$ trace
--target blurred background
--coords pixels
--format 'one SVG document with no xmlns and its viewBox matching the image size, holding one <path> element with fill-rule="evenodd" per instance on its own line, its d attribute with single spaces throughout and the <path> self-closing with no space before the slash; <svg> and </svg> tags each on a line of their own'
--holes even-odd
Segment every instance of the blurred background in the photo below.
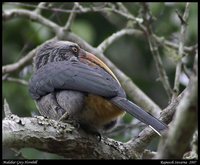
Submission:
<svg viewBox="0 0 200 165">
<path fill-rule="evenodd" d="M 151 99 L 163 109 L 168 105 L 169 101 L 165 91 L 161 83 L 158 79 L 159 78 L 152 55 L 150 51 L 148 41 L 144 36 L 138 37 L 133 35 L 122 37 L 111 45 L 104 53 L 111 61 L 137 84 L 141 90 L 145 92 Z M 2 40 L 2 65 L 5 65 L 13 63 L 17 61 L 33 49 L 47 40 L 55 36 L 55 34 L 48 28 L 38 23 L 32 21 L 28 19 L 24 19 L 17 17 L 8 21 L 3 21 L 2 28 L 3 37 Z M 89 12 L 87 13 L 77 14 L 72 26 L 72 32 L 78 35 L 94 47 L 98 46 L 102 41 L 114 33 L 125 27 L 128 24 L 126 19 L 116 14 L 112 13 Z M 153 16 L 156 18 L 152 24 L 153 30 L 157 36 L 163 37 L 175 43 L 178 43 L 178 37 L 180 30 L 180 20 L 176 13 L 176 9 L 182 14 L 185 8 L 185 3 L 148 3 Z M 33 100 L 29 96 L 27 85 L 11 82 L 5 80 L 2 84 L 3 93 L 2 102 L 5 97 L 13 113 L 21 117 L 28 116 L 38 115 L 38 112 Z M 186 36 L 186 46 L 192 46 L 197 43 L 197 3 L 191 3 L 189 14 L 188 24 Z M 171 50 L 161 48 L 159 49 L 162 60 L 172 87 L 173 85 L 176 64 L 175 57 L 176 53 L 172 48 Z M 52 21 L 62 26 L 64 26 L 68 18 L 69 14 L 64 12 L 48 10 L 42 10 L 42 15 Z M 34 149 L 25 148 L 21 150 L 23 155 L 27 159 L 46 159 L 50 158 L 55 159 L 61 159 L 62 157 L 52 154 L 41 152 Z M 34 10 L 38 3 L 3 3 L 2 6 L 3 10 L 16 9 L 23 9 Z M 126 141 L 132 137 L 137 135 L 140 130 L 133 127 L 131 128 L 127 128 L 127 131 L 117 134 L 109 134 L 114 138 L 121 141 Z M 31 63 L 20 70 L 9 75 L 9 76 L 22 79 L 28 81 L 32 73 L 32 65 Z M 131 13 L 140 18 L 141 3 L 132 3 L 123 3 Z M 73 3 L 50 3 L 50 7 L 65 10 L 71 10 L 73 6 Z M 3 148 L 3 159 L 19 159 L 11 149 Z M 125 116 L 122 123 L 133 123 L 137 125 L 138 121 L 133 120 L 132 116 L 126 115 Z M 100 7 L 104 5 L 103 3 L 79 3 L 86 7 L 96 6 Z M 192 57 L 187 56 L 186 62 L 189 68 L 192 63 Z M 156 148 L 157 142 L 155 139 L 149 147 L 152 149 Z M 184 89 L 184 81 L 180 88 Z M 5 116 L 2 110 L 2 118 Z"/>
</svg>

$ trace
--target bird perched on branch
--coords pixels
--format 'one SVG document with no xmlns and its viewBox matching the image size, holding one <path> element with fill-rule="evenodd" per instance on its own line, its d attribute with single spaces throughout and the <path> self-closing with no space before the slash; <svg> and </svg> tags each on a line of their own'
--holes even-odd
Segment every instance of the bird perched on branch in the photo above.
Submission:
<svg viewBox="0 0 200 165">
<path fill-rule="evenodd" d="M 162 122 L 145 111 L 132 102 L 127 99 L 124 91 L 116 77 L 106 64 L 104 63 L 94 55 L 82 49 L 75 43 L 67 41 L 58 41 L 56 40 L 45 43 L 37 52 L 34 61 L 34 65 L 35 71 L 29 83 L 29 91 L 33 99 L 36 100 L 40 113 L 44 116 L 57 120 L 65 118 L 73 119 L 77 121 L 86 128 L 97 130 L 105 129 L 113 126 L 118 118 L 122 117 L 125 112 L 127 112 L 144 123 L 148 125 L 155 131 L 160 134 L 162 130 L 166 129 L 167 125 Z"/>
</svg>

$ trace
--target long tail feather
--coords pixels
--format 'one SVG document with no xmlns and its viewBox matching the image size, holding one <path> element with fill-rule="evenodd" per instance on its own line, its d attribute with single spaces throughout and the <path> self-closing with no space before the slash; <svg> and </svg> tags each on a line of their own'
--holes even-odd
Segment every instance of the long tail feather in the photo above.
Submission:
<svg viewBox="0 0 200 165">
<path fill-rule="evenodd" d="M 121 109 L 127 112 L 132 115 L 139 120 L 148 125 L 157 133 L 160 135 L 161 135 L 161 131 L 168 128 L 168 126 L 164 123 L 159 120 L 142 109 L 135 104 L 128 100 L 129 99 L 118 97 L 114 97 L 116 98 L 111 99 L 111 102 L 117 106 Z"/>
</svg>

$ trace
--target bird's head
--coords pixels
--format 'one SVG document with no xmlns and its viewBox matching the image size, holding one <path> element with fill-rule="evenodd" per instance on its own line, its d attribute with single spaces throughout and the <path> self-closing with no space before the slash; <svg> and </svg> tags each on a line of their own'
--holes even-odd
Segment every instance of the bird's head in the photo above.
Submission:
<svg viewBox="0 0 200 165">
<path fill-rule="evenodd" d="M 59 61 L 66 61 L 70 60 L 70 58 L 74 57 L 78 57 L 80 52 L 80 47 L 75 43 L 67 41 L 61 41 L 53 40 L 55 41 L 50 41 L 44 44 L 40 47 L 36 53 L 36 55 L 34 61 L 35 66 L 34 66 L 37 71 L 40 67 L 41 67 L 49 63 Z"/>
<path fill-rule="evenodd" d="M 78 44 L 68 41 L 63 41 L 53 40 L 55 41 L 50 41 L 42 45 L 37 52 L 34 61 L 34 66 L 35 70 L 37 70 L 41 67 L 51 62 L 66 61 L 70 61 L 68 60 L 74 59 L 78 60 L 84 63 L 86 63 L 90 65 L 98 65 L 110 74 L 119 82 L 116 77 L 113 73 L 108 67 L 107 65 L 94 55 L 88 52 L 81 48 L 80 47 Z"/>
</svg>

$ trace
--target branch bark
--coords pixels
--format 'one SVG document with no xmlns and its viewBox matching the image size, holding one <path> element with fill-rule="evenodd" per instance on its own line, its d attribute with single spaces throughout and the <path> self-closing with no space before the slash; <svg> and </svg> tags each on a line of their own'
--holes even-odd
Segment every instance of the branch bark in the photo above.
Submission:
<svg viewBox="0 0 200 165">
<path fill-rule="evenodd" d="M 17 70 L 21 68 L 31 62 L 33 57 L 34 57 L 35 53 L 37 49 L 33 49 L 33 50 L 29 52 L 26 56 L 22 57 L 20 60 L 15 63 L 6 65 L 2 67 L 2 74 L 9 73 Z"/>
<path fill-rule="evenodd" d="M 143 11 L 143 18 L 146 24 L 146 28 L 143 28 L 146 34 L 148 41 L 151 53 L 152 53 L 153 58 L 155 62 L 156 68 L 158 72 L 159 76 L 159 80 L 160 80 L 169 98 L 171 98 L 173 91 L 170 85 L 170 83 L 165 69 L 159 52 L 158 45 L 154 37 L 153 36 L 152 23 L 153 17 L 149 9 L 149 7 L 147 3 L 142 3 Z"/>
<path fill-rule="evenodd" d="M 190 83 L 185 92 L 185 94 L 178 107 L 177 106 L 177 111 L 174 118 L 173 123 L 170 127 L 167 139 L 160 144 L 158 153 L 156 157 L 156 158 L 161 159 L 172 159 L 176 158 L 177 159 L 182 158 L 183 155 L 189 145 L 191 139 L 197 127 L 197 109 L 196 105 L 197 101 L 197 89 L 198 91 L 197 82 L 197 77 L 192 75 Z"/>
<path fill-rule="evenodd" d="M 135 153 L 133 156 L 129 154 L 130 151 L 126 148 L 124 144 L 104 137 L 103 136 L 100 142 L 98 137 L 87 134 L 80 129 L 77 128 L 68 123 L 63 123 L 41 117 L 41 116 L 29 118 L 20 118 L 14 115 L 10 115 L 13 117 L 8 117 L 3 120 L 3 145 L 9 147 L 19 149 L 25 147 L 31 147 L 40 150 L 60 155 L 70 159 L 128 159 L 132 158 L 133 159 L 137 158 Z M 15 118 L 15 120 L 12 119 Z"/>
<path fill-rule="evenodd" d="M 126 145 L 130 147 L 130 148 L 134 147 L 134 150 L 138 152 L 138 153 L 142 153 L 151 141 L 152 139 L 156 137 L 156 135 L 153 130 L 152 130 L 148 127 L 147 127 L 141 132 L 140 132 L 139 136 L 135 139 L 131 139 Z M 161 114 L 159 119 L 167 124 L 169 124 L 171 122 L 177 107 L 178 106 L 180 101 L 183 97 L 185 94 L 185 89 L 176 99 L 163 110 Z M 161 138 L 165 138 L 165 136 L 166 132 L 163 132 L 163 137 Z"/>
<path fill-rule="evenodd" d="M 115 41 L 125 35 L 137 35 L 135 36 L 139 35 L 138 36 L 142 35 L 142 32 L 140 30 L 130 29 L 123 29 L 113 34 L 104 40 L 97 48 L 99 51 L 103 52 Z"/>
<path fill-rule="evenodd" d="M 4 10 L 3 14 L 3 18 L 5 22 L 6 21 L 15 17 L 18 17 L 27 18 L 34 21 L 41 23 L 43 25 L 48 27 L 56 33 L 59 31 L 60 27 L 55 23 L 47 19 L 41 15 L 35 12 L 36 11 L 31 11 L 23 9 L 13 9 L 11 10 Z"/>
<path fill-rule="evenodd" d="M 187 21 L 189 14 L 189 9 L 190 3 L 186 3 L 185 11 L 183 15 L 183 17 L 181 17 L 181 30 L 179 38 L 179 44 L 178 55 L 179 59 L 177 63 L 176 68 L 174 83 L 173 91 L 172 100 L 178 95 L 179 91 L 180 79 L 179 81 L 182 69 L 182 59 L 184 51 L 184 46 L 186 31 L 187 25 Z M 182 22 L 183 21 L 185 22 Z"/>
</svg>

